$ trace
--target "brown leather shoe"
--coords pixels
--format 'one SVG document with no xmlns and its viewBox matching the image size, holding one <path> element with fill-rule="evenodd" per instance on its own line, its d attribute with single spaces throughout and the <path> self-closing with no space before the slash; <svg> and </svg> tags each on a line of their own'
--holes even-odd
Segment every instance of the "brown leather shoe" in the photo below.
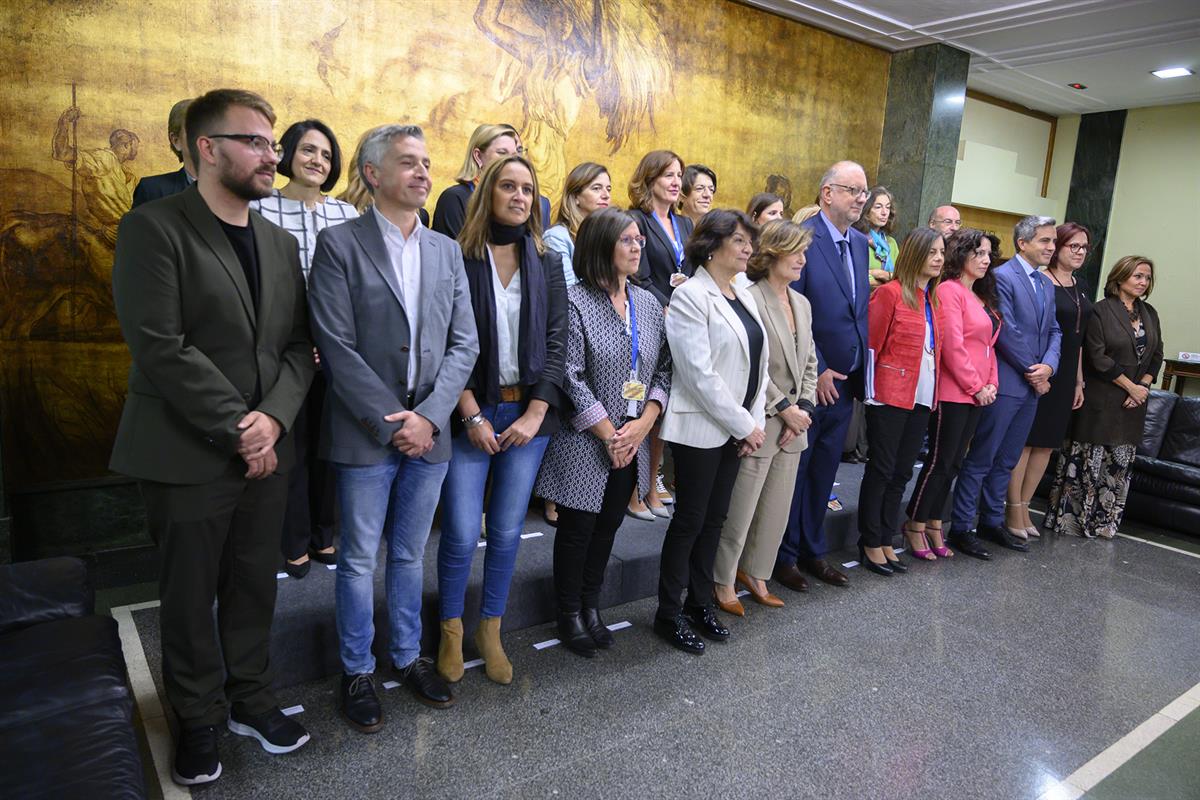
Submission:
<svg viewBox="0 0 1200 800">
<path fill-rule="evenodd" d="M 745 610 L 740 600 L 735 597 L 731 602 L 725 602 L 714 596 L 714 600 L 717 606 L 723 611 L 729 614 L 741 617 L 745 616 Z"/>
<path fill-rule="evenodd" d="M 844 587 L 848 585 L 849 581 L 848 576 L 835 569 L 822 559 L 802 559 L 797 560 L 798 567 L 818 579 L 833 586 Z"/>
<path fill-rule="evenodd" d="M 742 586 L 749 594 L 750 598 L 760 605 L 777 608 L 783 606 L 784 602 L 779 598 L 768 591 L 762 595 L 754 591 L 755 583 L 751 577 L 740 569 L 736 571 L 736 583 Z"/>
<path fill-rule="evenodd" d="M 790 563 L 785 565 L 777 564 L 773 574 L 772 579 L 790 590 L 797 592 L 807 592 L 809 588 L 808 582 L 796 565 Z"/>
</svg>

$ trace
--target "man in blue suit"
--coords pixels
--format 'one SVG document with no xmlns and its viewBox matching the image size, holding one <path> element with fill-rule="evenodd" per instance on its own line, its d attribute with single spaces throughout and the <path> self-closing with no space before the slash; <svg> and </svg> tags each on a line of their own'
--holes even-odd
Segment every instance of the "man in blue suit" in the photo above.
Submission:
<svg viewBox="0 0 1200 800">
<path fill-rule="evenodd" d="M 801 460 L 787 528 L 777 558 L 774 580 L 798 592 L 809 589 L 802 571 L 836 587 L 848 585 L 848 577 L 824 561 L 828 546 L 822 526 L 853 410 L 853 399 L 863 397 L 863 378 L 868 342 L 867 313 L 869 295 L 867 238 L 850 226 L 860 218 L 869 192 L 864 169 L 857 163 L 843 160 L 830 167 L 821 180 L 819 194 L 820 213 L 803 224 L 813 232 L 813 241 L 807 252 L 807 266 L 792 287 L 808 298 L 812 307 L 812 324 L 818 367 L 817 404 Z"/>
<path fill-rule="evenodd" d="M 192 158 L 187 148 L 187 136 L 184 122 L 187 109 L 192 102 L 191 98 L 179 101 L 171 108 L 168 118 L 168 139 L 171 149 L 181 164 L 181 168 L 175 171 L 142 178 L 135 187 L 132 200 L 132 208 L 136 208 L 144 203 L 181 192 L 195 182 L 196 169 Z"/>
<path fill-rule="evenodd" d="M 950 542 L 964 553 L 985 560 L 991 557 L 971 528 L 978 513 L 977 534 L 1010 549 L 1027 552 L 1028 546 L 1003 528 L 1005 494 L 1011 471 L 1018 461 L 1034 419 L 1039 396 L 1049 390 L 1049 379 L 1058 368 L 1061 332 L 1056 320 L 1053 283 L 1038 268 L 1048 265 L 1055 249 L 1056 230 L 1054 218 L 1028 215 L 1014 227 L 1015 256 L 995 270 L 1002 324 L 996 344 L 999 367 L 998 397 L 994 403 L 984 408 L 955 486 Z"/>
</svg>

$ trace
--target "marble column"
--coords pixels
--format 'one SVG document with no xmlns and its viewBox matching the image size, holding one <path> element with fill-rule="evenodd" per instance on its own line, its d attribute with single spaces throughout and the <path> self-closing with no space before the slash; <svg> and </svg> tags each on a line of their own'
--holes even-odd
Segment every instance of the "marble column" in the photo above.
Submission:
<svg viewBox="0 0 1200 800">
<path fill-rule="evenodd" d="M 942 44 L 934 44 L 896 53 L 891 58 L 885 120 L 877 180 L 894 194 L 897 210 L 893 231 L 898 241 L 912 228 L 926 223 L 929 213 L 938 206 L 950 202 L 956 163 L 970 56 L 967 52 Z"/>
<path fill-rule="evenodd" d="M 1103 288 L 1100 284 L 1110 265 L 1105 260 L 1105 245 L 1127 110 L 1082 114 L 1074 158 L 1065 219 L 1086 226 L 1091 234 L 1091 251 L 1082 271 L 1084 283 L 1093 290 L 1095 296 L 1100 296 Z"/>
</svg>

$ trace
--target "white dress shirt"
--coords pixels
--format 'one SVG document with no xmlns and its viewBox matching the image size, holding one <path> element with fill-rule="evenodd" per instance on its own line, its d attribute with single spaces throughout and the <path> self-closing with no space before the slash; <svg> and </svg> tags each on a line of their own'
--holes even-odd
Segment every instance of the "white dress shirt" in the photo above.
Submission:
<svg viewBox="0 0 1200 800">
<path fill-rule="evenodd" d="M 418 379 L 419 347 L 418 337 L 421 303 L 420 235 L 423 227 L 418 216 L 411 236 L 406 239 L 400 229 L 372 207 L 380 226 L 391 265 L 401 288 L 405 312 L 409 325 L 410 350 L 407 369 L 408 391 L 415 391 Z"/>
<path fill-rule="evenodd" d="M 491 248 L 487 247 L 487 254 L 491 272 L 495 305 L 495 314 L 497 337 L 499 380 L 500 386 L 513 386 L 519 383 L 520 377 L 518 354 L 520 313 L 521 309 L 521 275 L 519 267 L 514 273 L 507 287 L 503 286 L 494 261 Z"/>
</svg>

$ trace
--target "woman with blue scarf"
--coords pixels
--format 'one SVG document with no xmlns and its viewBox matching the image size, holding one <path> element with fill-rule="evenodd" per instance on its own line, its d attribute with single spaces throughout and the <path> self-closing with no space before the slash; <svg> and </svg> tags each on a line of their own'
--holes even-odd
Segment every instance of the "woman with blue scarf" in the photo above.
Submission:
<svg viewBox="0 0 1200 800">
<path fill-rule="evenodd" d="M 885 186 L 875 186 L 870 191 L 870 195 L 862 216 L 855 226 L 868 237 L 869 275 L 872 289 L 893 279 L 898 250 L 898 244 L 891 234 L 892 225 L 895 215 L 894 197 Z"/>
</svg>

